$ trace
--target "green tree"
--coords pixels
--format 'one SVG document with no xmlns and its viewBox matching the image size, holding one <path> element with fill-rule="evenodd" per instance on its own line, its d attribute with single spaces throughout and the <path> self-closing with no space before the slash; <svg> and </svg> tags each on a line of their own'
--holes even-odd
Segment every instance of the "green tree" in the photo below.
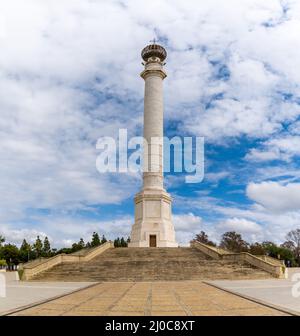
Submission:
<svg viewBox="0 0 300 336">
<path fill-rule="evenodd" d="M 4 259 L 8 265 L 15 265 L 19 264 L 19 251 L 18 247 L 12 244 L 6 244 L 1 248 L 1 252 L 0 259 Z"/>
<path fill-rule="evenodd" d="M 222 237 L 220 245 L 221 248 L 234 252 L 244 252 L 248 251 L 248 248 L 249 244 L 245 241 L 243 240 L 241 235 L 233 231 L 229 232 L 227 232 L 222 235 Z"/>
<path fill-rule="evenodd" d="M 27 243 L 26 239 L 24 239 L 21 246 L 19 250 L 20 261 L 23 262 L 28 262 L 29 260 L 34 258 L 31 246 L 29 243 Z"/>
<path fill-rule="evenodd" d="M 124 237 L 119 238 L 118 236 L 117 239 L 114 240 L 114 247 L 128 247 L 128 243 L 124 238 Z"/>
<path fill-rule="evenodd" d="M 78 243 L 78 244 L 81 249 L 85 248 L 85 243 L 83 239 L 84 238 L 80 238 L 79 242 Z"/>
<path fill-rule="evenodd" d="M 266 251 L 263 245 L 257 242 L 256 242 L 252 244 L 251 244 L 249 248 L 249 252 L 254 255 L 265 255 L 266 253 Z"/>
<path fill-rule="evenodd" d="M 114 241 L 114 247 L 119 248 L 117 247 L 121 247 L 121 244 L 120 239 L 118 236 Z"/>
<path fill-rule="evenodd" d="M 101 241 L 100 240 L 99 234 L 95 232 L 93 232 L 91 244 L 91 247 L 96 247 L 100 245 L 101 245 Z"/>
<path fill-rule="evenodd" d="M 43 248 L 43 244 L 39 236 L 38 235 L 34 244 L 33 243 L 33 248 L 36 258 L 38 258 L 42 256 Z"/>
<path fill-rule="evenodd" d="M 207 234 L 203 231 L 202 231 L 198 234 L 196 234 L 194 241 L 197 242 L 198 242 L 208 245 L 212 246 L 216 246 L 216 244 L 214 242 L 210 241 Z"/>
<path fill-rule="evenodd" d="M 105 236 L 103 235 L 102 234 L 101 243 L 102 244 L 103 244 L 107 242 L 107 240 Z"/>
<path fill-rule="evenodd" d="M 50 257 L 51 255 L 51 246 L 48 238 L 47 235 L 44 239 L 43 245 L 42 252 L 43 257 Z"/>
<path fill-rule="evenodd" d="M 85 249 L 85 244 L 83 238 L 80 238 L 79 242 L 77 243 L 72 244 L 71 252 L 76 252 L 83 249 L 84 247 Z"/>
<path fill-rule="evenodd" d="M 74 248 L 62 248 L 58 250 L 57 249 L 56 254 L 69 254 L 75 252 L 73 249 Z"/>
<path fill-rule="evenodd" d="M 296 266 L 296 263 L 295 258 L 293 253 L 290 249 L 280 246 L 278 246 L 272 242 L 263 242 L 262 244 L 264 247 L 266 251 L 266 254 L 274 258 L 286 261 L 290 261 L 290 262 L 292 266 Z"/>
<path fill-rule="evenodd" d="M 5 237 L 1 235 L 0 236 L 0 247 L 2 247 L 2 245 L 5 241 Z"/>
<path fill-rule="evenodd" d="M 127 243 L 124 238 L 123 236 L 120 241 L 120 247 L 127 247 Z"/>
</svg>

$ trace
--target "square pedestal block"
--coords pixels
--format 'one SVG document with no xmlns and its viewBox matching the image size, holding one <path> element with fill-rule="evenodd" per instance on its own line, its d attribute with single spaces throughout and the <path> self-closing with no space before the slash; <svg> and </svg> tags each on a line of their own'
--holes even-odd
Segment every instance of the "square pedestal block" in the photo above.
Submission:
<svg viewBox="0 0 300 336">
<path fill-rule="evenodd" d="M 171 206 L 172 200 L 169 194 L 163 190 L 144 190 L 135 196 L 135 222 L 132 228 L 131 235 L 131 241 L 128 247 L 178 247 L 175 238 L 175 233 L 171 215 Z"/>
</svg>

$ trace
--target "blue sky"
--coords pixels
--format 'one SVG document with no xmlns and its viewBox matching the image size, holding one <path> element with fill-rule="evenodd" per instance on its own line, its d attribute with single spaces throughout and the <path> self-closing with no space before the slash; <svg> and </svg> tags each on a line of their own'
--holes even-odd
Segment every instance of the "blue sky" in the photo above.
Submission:
<svg viewBox="0 0 300 336">
<path fill-rule="evenodd" d="M 82 237 L 87 240 L 95 230 L 111 238 L 121 235 L 128 236 L 133 220 L 133 195 L 141 188 L 141 177 L 134 174 L 98 174 L 95 164 L 98 153 L 95 147 L 98 138 L 104 136 L 117 136 L 119 128 L 127 128 L 130 135 L 141 135 L 143 115 L 143 80 L 138 76 L 142 70 L 140 51 L 154 37 L 158 38 L 168 51 L 166 69 L 168 76 L 165 82 L 165 134 L 201 136 L 205 137 L 205 179 L 200 184 L 186 184 L 182 175 L 173 174 L 166 176 L 166 187 L 174 198 L 173 217 L 179 243 L 186 244 L 198 231 L 205 230 L 215 241 L 227 230 L 237 230 L 249 241 L 262 240 L 284 241 L 287 232 L 300 226 L 300 23 L 300 3 L 295 0 L 233 0 L 191 1 L 175 0 L 145 1 L 141 0 L 113 1 L 64 0 L 60 1 L 12 0 L 0 4 L 0 168 L 0 232 L 11 242 L 20 243 L 24 236 L 32 242 L 36 235 L 48 235 L 54 246 L 68 245 Z"/>
</svg>

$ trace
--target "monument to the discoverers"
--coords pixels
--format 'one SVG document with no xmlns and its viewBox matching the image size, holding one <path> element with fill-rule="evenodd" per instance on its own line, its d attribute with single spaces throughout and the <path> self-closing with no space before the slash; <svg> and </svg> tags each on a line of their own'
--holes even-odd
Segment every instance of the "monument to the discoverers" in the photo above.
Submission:
<svg viewBox="0 0 300 336">
<path fill-rule="evenodd" d="M 130 247 L 177 247 L 174 228 L 172 221 L 172 214 L 171 207 L 172 199 L 163 187 L 163 85 L 163 81 L 166 77 L 166 73 L 163 67 L 167 54 L 165 49 L 154 42 L 143 49 L 141 54 L 144 61 L 144 70 L 141 75 L 145 82 L 144 109 L 144 137 L 148 144 L 144 150 L 144 157 L 143 188 L 135 197 L 135 224 L 132 226 Z"/>
</svg>

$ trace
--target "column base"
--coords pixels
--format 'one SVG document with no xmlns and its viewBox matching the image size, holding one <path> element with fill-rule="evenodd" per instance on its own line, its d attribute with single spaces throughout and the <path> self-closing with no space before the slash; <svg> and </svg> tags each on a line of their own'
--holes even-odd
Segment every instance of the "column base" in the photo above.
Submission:
<svg viewBox="0 0 300 336">
<path fill-rule="evenodd" d="M 132 227 L 131 236 L 131 242 L 129 243 L 129 247 L 178 247 L 175 237 L 175 232 L 171 216 L 171 204 L 172 200 L 169 194 L 163 189 L 160 190 L 146 189 L 136 195 L 135 200 L 135 222 Z"/>
</svg>

